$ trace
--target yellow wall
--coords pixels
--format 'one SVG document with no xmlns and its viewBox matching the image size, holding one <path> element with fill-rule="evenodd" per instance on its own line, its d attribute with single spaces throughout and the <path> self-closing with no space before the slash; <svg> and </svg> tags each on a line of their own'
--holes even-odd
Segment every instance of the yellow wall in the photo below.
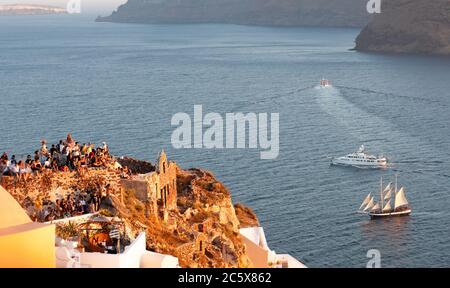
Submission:
<svg viewBox="0 0 450 288">
<path fill-rule="evenodd" d="M 0 185 L 0 229 L 9 227 L 11 226 L 23 224 L 31 222 L 30 218 L 15 199 Z"/>
<path fill-rule="evenodd" d="M 0 268 L 55 268 L 55 226 L 50 224 L 34 223 L 29 223 L 2 229 L 0 229 Z"/>
<path fill-rule="evenodd" d="M 26 213 L 10 194 L 0 186 L 0 268 L 50 268 L 55 267 L 55 225 L 32 222 Z"/>
</svg>

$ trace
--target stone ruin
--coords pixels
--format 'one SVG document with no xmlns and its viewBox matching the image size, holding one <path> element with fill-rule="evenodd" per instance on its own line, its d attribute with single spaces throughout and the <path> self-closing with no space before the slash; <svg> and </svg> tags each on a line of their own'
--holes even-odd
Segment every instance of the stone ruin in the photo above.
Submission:
<svg viewBox="0 0 450 288">
<path fill-rule="evenodd" d="M 162 216 L 166 221 L 168 216 L 169 211 L 177 209 L 177 172 L 179 168 L 176 163 L 168 160 L 166 154 L 163 150 L 159 156 L 158 163 L 154 171 L 144 174 L 139 174 L 134 176 L 130 179 L 125 179 L 121 180 L 121 186 L 126 190 L 132 191 L 138 199 L 144 203 L 147 203 L 152 209 L 146 213 L 156 216 Z"/>
</svg>

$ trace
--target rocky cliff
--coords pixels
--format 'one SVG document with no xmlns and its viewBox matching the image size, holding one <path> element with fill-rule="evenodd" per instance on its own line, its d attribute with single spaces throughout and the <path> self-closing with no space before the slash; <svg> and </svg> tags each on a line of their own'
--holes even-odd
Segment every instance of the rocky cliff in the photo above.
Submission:
<svg viewBox="0 0 450 288">
<path fill-rule="evenodd" d="M 83 171 L 62 172 L 47 170 L 37 174 L 25 181 L 18 181 L 15 177 L 1 177 L 1 184 L 22 206 L 33 220 L 42 222 L 49 220 L 42 218 L 45 211 L 53 209 L 56 199 L 66 199 L 70 195 L 75 198 L 87 191 L 109 191 L 108 196 L 103 199 L 100 205 L 100 213 L 106 216 L 116 216 L 123 220 L 131 235 L 137 235 L 141 230 L 146 232 L 148 250 L 176 256 L 182 267 L 253 267 L 239 232 L 239 228 L 259 226 L 259 222 L 252 210 L 241 204 L 233 205 L 230 192 L 212 173 L 201 169 L 177 170 L 176 176 L 177 190 L 177 208 L 172 210 L 165 210 L 160 207 L 156 210 L 150 201 L 143 201 L 131 190 L 124 188 L 121 184 L 123 174 L 122 169 L 116 169 L 116 164 L 105 168 L 94 168 Z M 151 163 L 122 156 L 120 163 L 134 173 L 153 171 L 154 167 Z"/>
<path fill-rule="evenodd" d="M 153 23 L 226 23 L 250 25 L 285 26 L 317 26 L 362 27 L 368 22 L 369 16 L 366 10 L 366 0 L 336 0 L 332 1 L 326 0 L 130 0 L 125 4 L 121 6 L 108 17 L 99 17 L 96 21 L 106 22 Z"/>
<path fill-rule="evenodd" d="M 371 22 L 364 28 L 356 40 L 356 50 L 363 51 L 397 53 L 420 53 L 446 55 L 450 55 L 450 0 L 384 0 L 382 3 L 382 13 L 375 16 Z"/>
</svg>

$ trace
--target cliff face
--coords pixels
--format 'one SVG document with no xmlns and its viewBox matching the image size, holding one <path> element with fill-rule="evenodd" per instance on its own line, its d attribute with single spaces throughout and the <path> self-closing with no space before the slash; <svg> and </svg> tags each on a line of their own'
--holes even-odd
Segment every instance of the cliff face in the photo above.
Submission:
<svg viewBox="0 0 450 288">
<path fill-rule="evenodd" d="M 369 15 L 366 10 L 366 0 L 336 0 L 332 1 L 326 0 L 130 0 L 125 4 L 121 6 L 108 17 L 99 17 L 96 21 L 103 22 L 155 23 L 227 23 L 249 25 L 288 26 L 325 26 L 348 27 L 362 27 L 369 21 Z"/>
<path fill-rule="evenodd" d="M 421 53 L 445 55 L 450 55 L 450 0 L 384 0 L 382 3 L 382 13 L 377 15 L 373 19 L 362 31 L 356 40 L 356 50 L 363 51 L 399 53 Z"/>
<path fill-rule="evenodd" d="M 107 168 L 88 169 L 84 171 L 62 172 L 46 170 L 25 181 L 18 181 L 12 177 L 1 177 L 1 184 L 22 206 L 27 213 L 33 220 L 41 222 L 48 221 L 43 212 L 49 209 L 57 199 L 66 199 L 69 194 L 75 198 L 86 191 L 111 192 L 100 204 L 100 212 L 112 216 L 117 216 L 122 219 L 131 235 L 135 235 L 141 231 L 146 231 L 148 250 L 178 257 L 181 267 L 253 267 L 247 254 L 245 245 L 239 233 L 239 228 L 258 226 L 259 222 L 252 210 L 240 204 L 234 206 L 228 189 L 209 172 L 199 169 L 182 170 L 178 169 L 176 174 L 177 192 L 177 209 L 156 208 L 148 201 L 141 201 L 134 191 L 122 187 L 122 172 L 113 165 Z M 121 160 L 123 166 L 136 173 L 151 171 L 155 168 L 151 163 L 124 157 Z"/>
<path fill-rule="evenodd" d="M 147 249 L 160 253 L 172 255 L 177 257 L 181 266 L 187 268 L 210 268 L 253 267 L 247 255 L 245 246 L 239 232 L 239 228 L 245 227 L 250 224 L 259 224 L 257 218 L 249 208 L 239 204 L 239 210 L 246 211 L 246 222 L 242 225 L 233 205 L 230 193 L 226 187 L 213 176 L 210 172 L 198 169 L 182 170 L 177 171 L 177 209 L 168 212 L 167 221 L 149 212 L 154 208 L 150 205 L 139 200 L 131 190 L 125 190 L 123 197 L 117 193 L 111 194 L 112 209 L 107 209 L 125 221 L 127 227 L 135 233 L 145 230 L 147 238 Z"/>
</svg>

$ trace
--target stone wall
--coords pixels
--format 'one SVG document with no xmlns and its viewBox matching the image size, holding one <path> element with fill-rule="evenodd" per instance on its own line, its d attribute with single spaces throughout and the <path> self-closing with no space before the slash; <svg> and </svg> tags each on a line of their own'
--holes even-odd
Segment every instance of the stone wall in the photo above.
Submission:
<svg viewBox="0 0 450 288">
<path fill-rule="evenodd" d="M 125 179 L 121 180 L 122 189 L 133 191 L 136 198 L 145 203 L 150 203 L 154 208 L 152 212 L 157 213 L 158 208 L 165 215 L 167 211 L 174 210 L 177 208 L 177 167 L 176 163 L 168 161 L 167 156 L 163 150 L 159 156 L 158 165 L 156 171 L 141 175 L 137 175 L 130 179 Z"/>
<path fill-rule="evenodd" d="M 173 210 L 177 208 L 177 172 L 178 168 L 175 162 L 168 161 L 167 156 L 163 150 L 159 157 L 157 169 L 155 172 L 146 175 L 145 178 L 149 184 L 151 193 L 154 193 L 161 207 L 169 210 Z"/>
</svg>

